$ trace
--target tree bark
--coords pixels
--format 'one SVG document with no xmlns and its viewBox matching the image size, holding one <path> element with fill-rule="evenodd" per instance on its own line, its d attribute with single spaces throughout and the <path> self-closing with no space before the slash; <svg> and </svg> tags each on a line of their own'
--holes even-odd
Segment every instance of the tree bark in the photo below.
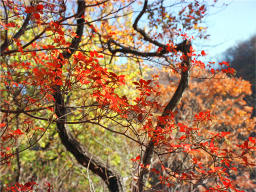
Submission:
<svg viewBox="0 0 256 192">
<path fill-rule="evenodd" d="M 66 118 L 67 112 L 66 114 L 66 109 L 64 101 L 64 96 L 61 91 L 61 87 L 56 85 L 53 89 L 55 91 L 53 95 L 55 100 L 55 112 L 58 118 L 56 124 L 58 132 L 60 138 L 62 143 L 69 152 L 75 157 L 79 164 L 87 168 L 95 174 L 101 177 L 111 192 L 123 192 L 122 186 L 121 179 L 118 173 L 117 173 L 104 163 L 98 158 L 89 153 L 86 147 L 81 144 L 68 130 L 65 126 Z M 81 17 L 84 15 L 86 6 L 85 1 L 77 0 L 78 7 L 77 12 L 77 28 L 76 33 L 79 38 L 74 38 L 70 45 L 69 52 L 64 52 L 62 56 L 66 59 L 70 58 L 75 51 L 77 49 L 82 37 L 84 25 L 84 19 Z"/>
<path fill-rule="evenodd" d="M 134 49 L 130 47 L 127 47 L 111 39 L 107 43 L 109 51 L 114 55 L 119 52 L 125 54 L 132 54 L 137 56 L 148 57 L 164 57 L 164 55 L 169 53 L 167 45 L 163 44 L 156 40 L 152 38 L 142 29 L 138 28 L 138 22 L 146 12 L 148 4 L 148 0 L 144 0 L 144 4 L 142 9 L 136 18 L 133 25 L 134 30 L 138 32 L 142 36 L 144 40 L 152 44 L 161 48 L 161 51 L 149 52 L 142 52 Z M 186 70 L 181 69 L 181 78 L 178 86 L 174 94 L 170 100 L 165 108 L 162 114 L 162 118 L 170 114 L 169 113 L 173 111 L 181 99 L 184 92 L 188 85 L 189 76 L 190 60 L 190 56 L 187 54 L 190 52 L 191 42 L 186 40 L 176 46 L 176 51 L 182 52 L 185 57 L 182 62 L 182 68 L 186 68 Z M 154 149 L 154 142 L 152 138 L 147 145 L 144 153 L 142 159 L 142 164 L 145 166 L 139 170 L 138 179 L 136 184 L 131 191 L 136 192 L 142 192 L 144 187 L 145 181 L 145 177 L 148 173 L 148 169 L 144 167 L 150 164 L 152 157 Z M 157 127 L 164 128 L 164 124 L 163 126 L 159 121 Z M 120 48 L 112 49 L 111 44 L 113 44 Z"/>
<path fill-rule="evenodd" d="M 185 90 L 188 86 L 189 74 L 190 61 L 190 57 L 188 55 L 191 45 L 189 41 L 185 40 L 185 41 L 178 45 L 177 46 L 177 51 L 181 51 L 186 56 L 183 61 L 182 63 L 182 67 L 186 66 L 188 68 L 185 70 L 181 70 L 181 78 L 178 86 L 174 94 L 168 103 L 164 110 L 161 117 L 165 117 L 169 115 L 175 108 L 178 104 Z M 145 184 L 145 177 L 148 173 L 148 168 L 143 168 L 147 166 L 145 165 L 149 165 L 153 155 L 154 149 L 154 145 L 153 136 L 147 145 L 145 149 L 145 151 L 142 158 L 142 164 L 145 166 L 140 170 L 138 176 L 138 180 L 134 188 L 133 187 L 133 192 L 142 192 Z M 159 127 L 163 128 L 166 127 L 159 122 L 156 128 Z"/>
</svg>

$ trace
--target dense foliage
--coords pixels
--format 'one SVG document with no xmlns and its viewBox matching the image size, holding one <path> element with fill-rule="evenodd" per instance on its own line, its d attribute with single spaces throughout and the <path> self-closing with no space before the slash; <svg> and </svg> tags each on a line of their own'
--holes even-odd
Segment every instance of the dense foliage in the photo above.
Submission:
<svg viewBox="0 0 256 192">
<path fill-rule="evenodd" d="M 256 67 L 255 62 L 256 64 L 256 56 L 255 58 L 256 50 L 256 36 L 254 35 L 249 39 L 245 41 L 240 43 L 236 46 L 229 49 L 225 52 L 224 51 L 223 57 L 229 62 L 231 67 L 233 68 L 237 71 L 236 76 L 244 79 L 248 81 L 252 84 L 252 95 L 248 96 L 246 100 L 250 106 L 255 106 L 256 104 L 256 74 L 255 76 Z M 254 110 L 252 114 L 252 116 L 256 116 L 256 110 L 254 107 Z"/>
<path fill-rule="evenodd" d="M 252 110 L 243 99 L 252 92 L 249 82 L 233 77 L 234 71 L 227 61 L 219 62 L 220 68 L 216 69 L 212 68 L 213 62 L 205 63 L 199 59 L 208 55 L 204 50 L 193 50 L 193 38 L 207 38 L 206 29 L 201 25 L 209 7 L 214 5 L 216 1 L 210 2 L 192 1 L 136 0 L 68 1 L 62 0 L 38 1 L 1 0 L 1 91 L 0 156 L 1 188 L 5 191 L 100 191 L 107 189 L 112 192 L 123 191 L 141 192 L 146 191 L 249 191 L 255 189 L 255 178 L 249 170 L 255 166 L 255 149 L 256 139 L 250 135 L 255 125 L 255 119 L 250 118 Z"/>
</svg>

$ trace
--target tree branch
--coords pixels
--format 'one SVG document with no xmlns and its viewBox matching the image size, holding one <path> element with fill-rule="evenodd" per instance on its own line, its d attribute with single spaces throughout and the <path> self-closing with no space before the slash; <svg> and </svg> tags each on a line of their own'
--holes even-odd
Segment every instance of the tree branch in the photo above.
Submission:
<svg viewBox="0 0 256 192">
<path fill-rule="evenodd" d="M 12 37 L 12 40 L 9 40 L 6 38 L 4 43 L 1 46 L 1 54 L 2 56 L 4 52 L 8 47 L 10 45 L 13 43 L 13 39 L 17 39 L 22 35 L 23 35 L 28 25 L 31 18 L 31 13 L 30 13 L 28 14 L 27 14 L 26 18 L 23 23 L 21 27 L 17 33 Z"/>
<path fill-rule="evenodd" d="M 169 52 L 166 48 L 168 47 L 164 45 L 163 44 L 164 49 L 163 49 L 159 52 L 155 51 L 157 52 L 141 52 L 126 46 L 120 44 L 112 39 L 110 39 L 107 43 L 109 51 L 113 54 L 115 55 L 115 54 L 119 52 L 122 53 L 127 54 L 131 54 L 144 57 L 159 57 Z M 111 44 L 111 43 L 116 44 L 114 45 L 121 47 L 118 49 L 112 49 Z"/>
<path fill-rule="evenodd" d="M 162 117 L 165 117 L 169 115 L 175 108 L 178 104 L 184 92 L 188 85 L 189 73 L 190 62 L 190 58 L 188 55 L 191 45 L 189 41 L 186 40 L 179 45 L 179 50 L 182 50 L 183 54 L 186 56 L 183 61 L 182 63 L 182 67 L 186 66 L 188 68 L 185 70 L 181 70 L 181 78 L 178 86 L 175 92 L 170 101 L 169 101 L 162 114 Z M 142 164 L 145 166 L 150 164 L 154 150 L 154 142 L 153 140 L 154 136 L 153 136 L 146 147 L 145 151 L 142 158 Z M 145 176 L 148 172 L 148 168 L 141 168 L 140 173 L 139 171 L 138 178 L 139 176 L 137 183 L 135 188 L 134 186 L 133 192 L 142 192 L 143 190 L 145 181 L 144 180 Z M 160 123 L 162 122 L 158 122 L 156 129 L 159 127 L 163 128 L 166 126 Z"/>
<path fill-rule="evenodd" d="M 41 37 L 46 31 L 46 29 L 43 30 L 43 31 L 34 37 L 31 41 L 26 44 L 22 46 L 23 49 L 27 47 L 33 43 L 35 41 Z M 19 51 L 20 50 L 17 49 L 8 51 L 2 53 L 2 55 L 7 55 L 12 53 L 19 52 Z M 25 50 L 24 52 L 26 52 Z"/>
<path fill-rule="evenodd" d="M 163 44 L 155 40 L 154 40 L 147 35 L 145 31 L 139 28 L 138 27 L 138 23 L 141 18 L 146 11 L 148 2 L 148 0 L 145 0 L 144 3 L 143 9 L 141 11 L 138 16 L 137 16 L 133 25 L 133 28 L 138 32 L 145 38 L 143 39 L 157 46 L 164 48 L 166 48 L 166 45 Z"/>
<path fill-rule="evenodd" d="M 58 118 L 56 123 L 58 132 L 62 143 L 69 152 L 71 152 L 76 159 L 80 164 L 86 168 L 88 167 L 93 173 L 101 177 L 108 187 L 111 192 L 121 192 L 123 191 L 121 182 L 120 177 L 117 173 L 106 165 L 100 160 L 89 153 L 85 147 L 80 143 L 74 137 L 67 129 L 65 126 L 66 116 L 66 109 L 63 95 L 61 92 L 61 86 L 55 86 L 54 88 L 55 92 L 53 96 L 54 96 L 55 100 L 55 112 Z M 69 48 L 70 52 L 67 51 L 63 53 L 63 57 L 66 59 L 70 58 L 71 56 L 77 49 L 82 37 L 84 26 L 84 21 L 83 16 L 85 12 L 86 4 L 85 6 L 85 1 L 77 0 L 78 7 L 77 10 L 77 28 L 76 33 L 78 37 L 73 39 Z"/>
<path fill-rule="evenodd" d="M 138 23 L 141 18 L 146 11 L 148 3 L 148 0 L 145 0 L 144 3 L 143 8 L 140 12 L 138 16 L 136 18 L 134 22 L 133 27 L 138 33 L 143 36 L 144 40 L 152 44 L 161 48 L 161 51 L 149 52 L 141 52 L 134 49 L 133 48 L 124 46 L 117 42 L 112 39 L 110 39 L 107 43 L 108 48 L 110 52 L 114 55 L 119 52 L 121 53 L 128 54 L 132 54 L 137 56 L 148 57 L 161 57 L 170 52 L 168 49 L 168 46 L 157 41 L 153 39 L 149 36 L 146 33 L 143 29 L 138 28 Z M 186 52 L 184 44 L 185 40 L 181 43 L 176 45 L 176 48 L 175 48 L 177 51 Z M 121 48 L 116 49 L 112 49 L 111 44 L 113 44 Z"/>
</svg>

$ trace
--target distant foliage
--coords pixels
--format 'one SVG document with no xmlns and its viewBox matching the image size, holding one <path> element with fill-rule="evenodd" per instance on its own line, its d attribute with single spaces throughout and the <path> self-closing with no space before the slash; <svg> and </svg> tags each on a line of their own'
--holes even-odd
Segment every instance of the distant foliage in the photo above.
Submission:
<svg viewBox="0 0 256 192">
<path fill-rule="evenodd" d="M 249 106 L 254 106 L 254 110 L 253 111 L 252 116 L 256 116 L 256 112 L 255 108 L 256 104 L 256 34 L 249 39 L 238 44 L 237 46 L 229 48 L 224 54 L 224 59 L 230 62 L 230 66 L 236 70 L 236 75 L 237 77 L 241 77 L 246 80 L 249 81 L 252 85 L 252 95 L 248 97 L 246 97 L 246 101 L 251 105 Z"/>
</svg>

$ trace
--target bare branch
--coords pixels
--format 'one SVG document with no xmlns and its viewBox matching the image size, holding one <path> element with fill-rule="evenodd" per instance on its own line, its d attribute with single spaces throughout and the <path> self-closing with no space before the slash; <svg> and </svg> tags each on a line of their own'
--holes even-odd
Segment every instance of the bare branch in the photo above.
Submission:
<svg viewBox="0 0 256 192">
<path fill-rule="evenodd" d="M 138 16 L 137 16 L 133 25 L 133 28 L 138 32 L 145 38 L 143 39 L 159 47 L 166 48 L 166 45 L 163 44 L 155 40 L 154 40 L 147 35 L 145 31 L 139 28 L 138 27 L 138 23 L 141 18 L 146 11 L 148 2 L 148 0 L 145 0 L 144 3 L 143 9 L 141 11 Z"/>
<path fill-rule="evenodd" d="M 46 31 L 46 30 L 45 28 L 42 32 L 37 35 L 29 42 L 23 46 L 22 47 L 23 49 L 27 47 L 32 44 L 32 43 L 40 38 Z M 7 55 L 12 53 L 19 52 L 19 51 L 20 50 L 17 49 L 8 51 L 2 53 L 2 55 Z M 33 50 L 31 51 L 35 51 L 37 50 Z M 29 51 L 25 51 L 23 52 L 27 52 Z"/>
<path fill-rule="evenodd" d="M 26 30 L 27 27 L 31 18 L 31 13 L 27 14 L 26 18 L 23 23 L 21 27 L 17 33 L 13 36 L 11 40 L 9 40 L 6 38 L 4 43 L 1 46 L 1 54 L 2 56 L 4 52 L 8 47 L 10 45 L 13 43 L 13 39 L 17 39 L 22 35 L 23 35 Z"/>
</svg>

